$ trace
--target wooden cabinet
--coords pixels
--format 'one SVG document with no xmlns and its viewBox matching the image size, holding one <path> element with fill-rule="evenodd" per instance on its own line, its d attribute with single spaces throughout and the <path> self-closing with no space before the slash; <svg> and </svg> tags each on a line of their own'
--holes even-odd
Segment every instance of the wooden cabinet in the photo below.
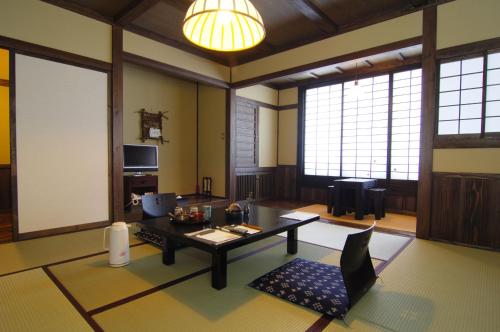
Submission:
<svg viewBox="0 0 500 332">
<path fill-rule="evenodd" d="M 435 173 L 433 177 L 433 186 L 431 220 L 431 238 L 482 247 L 500 249 L 500 176 L 490 175 Z"/>
<path fill-rule="evenodd" d="M 155 175 L 146 175 L 142 176 L 124 176 L 124 200 L 126 207 L 131 200 L 131 193 L 142 195 L 147 192 L 151 192 L 156 193 L 158 192 L 158 177 Z"/>
</svg>

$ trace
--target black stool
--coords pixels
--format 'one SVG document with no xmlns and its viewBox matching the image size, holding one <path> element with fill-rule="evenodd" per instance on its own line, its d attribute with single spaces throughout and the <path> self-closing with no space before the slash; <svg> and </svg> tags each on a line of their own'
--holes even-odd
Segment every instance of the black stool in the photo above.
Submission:
<svg viewBox="0 0 500 332">
<path fill-rule="evenodd" d="M 385 193 L 386 189 L 384 188 L 371 188 L 369 189 L 368 190 L 368 195 L 370 200 L 372 201 L 374 214 L 375 214 L 375 218 L 376 220 L 380 220 L 381 218 L 385 217 Z"/>
<path fill-rule="evenodd" d="M 333 210 L 334 196 L 334 185 L 329 185 L 327 189 L 327 213 L 333 213 L 332 208 Z"/>
</svg>

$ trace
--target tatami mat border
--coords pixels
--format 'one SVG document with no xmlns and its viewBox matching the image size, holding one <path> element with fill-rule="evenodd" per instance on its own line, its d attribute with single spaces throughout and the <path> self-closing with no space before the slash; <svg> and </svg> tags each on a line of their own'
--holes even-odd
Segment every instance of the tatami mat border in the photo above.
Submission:
<svg viewBox="0 0 500 332">
<path fill-rule="evenodd" d="M 208 267 L 190 274 L 154 287 L 144 291 L 119 300 L 100 307 L 93 309 L 87 313 L 92 316 L 98 314 L 116 307 L 138 299 L 156 292 L 175 285 L 183 281 L 185 281 L 210 271 L 212 267 Z M 253 255 L 269 249 L 286 242 L 286 238 L 282 240 L 278 241 L 257 249 L 238 256 L 228 260 L 228 264 L 235 262 Z"/>
<path fill-rule="evenodd" d="M 87 322 L 95 331 L 104 331 L 90 315 L 86 311 L 80 304 L 73 296 L 63 285 L 49 269 L 48 267 L 42 267 L 43 270 L 60 291 L 61 291 L 66 298 Z"/>
<path fill-rule="evenodd" d="M 376 275 L 378 275 L 395 259 L 415 240 L 415 237 L 409 237 L 408 235 L 408 239 L 404 245 L 400 248 L 387 260 L 382 260 L 381 259 L 382 263 L 377 265 L 375 268 Z"/>
<path fill-rule="evenodd" d="M 103 251 L 86 255 L 21 270 L 7 273 L 0 276 L 1 277 L 31 270 L 41 268 L 80 314 L 95 331 L 104 331 L 92 317 L 92 316 L 125 304 L 188 280 L 210 271 L 210 267 L 206 268 L 154 287 L 144 291 L 119 300 L 94 309 L 87 312 L 49 269 L 50 267 L 92 257 L 104 254 L 108 251 Z M 413 242 L 414 237 L 403 234 L 398 234 L 409 239 L 388 261 L 377 259 L 381 262 L 375 269 L 377 274 L 381 273 L 409 244 Z M 286 238 L 252 251 L 243 254 L 228 260 L 228 264 L 235 262 L 256 254 L 274 247 L 287 241 Z M 305 331 L 316 332 L 324 330 L 332 320 L 329 316 L 323 315 L 309 328 Z M 337 249 L 327 247 L 317 244 L 298 240 L 301 242 L 321 247 L 327 248 L 334 251 L 342 251 Z M 129 246 L 135 247 L 147 244 L 146 241 Z M 319 220 L 325 223 L 332 223 L 327 220 Z"/>
<path fill-rule="evenodd" d="M 333 319 L 332 317 L 325 314 L 323 314 L 313 325 L 306 330 L 306 332 L 320 332 L 324 330 L 330 323 Z"/>
<path fill-rule="evenodd" d="M 16 271 L 5 273 L 0 275 L 0 278 L 6 276 L 19 273 L 28 271 L 36 269 L 54 266 L 71 262 L 96 256 L 104 254 L 108 252 L 109 251 L 102 251 L 98 252 L 82 256 L 80 256 L 64 260 L 46 264 L 40 265 L 33 267 Z M 142 243 L 138 243 L 131 245 L 130 244 L 130 248 L 140 246 L 148 243 L 146 242 L 140 242 Z"/>
</svg>

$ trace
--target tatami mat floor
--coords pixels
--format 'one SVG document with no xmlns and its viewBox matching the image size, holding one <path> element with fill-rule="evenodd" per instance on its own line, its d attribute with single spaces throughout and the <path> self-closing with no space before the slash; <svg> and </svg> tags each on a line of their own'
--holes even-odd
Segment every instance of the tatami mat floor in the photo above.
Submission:
<svg viewBox="0 0 500 332">
<path fill-rule="evenodd" d="M 41 238 L 30 240 L 0 244 L 0 255 L 1 259 L 0 270 L 0 276 L 17 271 L 28 269 L 87 255 L 94 254 L 103 250 L 102 246 L 103 238 L 103 229 L 95 229 L 91 230 Z M 142 242 L 138 240 L 135 236 L 130 235 L 130 244 L 135 245 Z M 131 228 L 130 234 L 133 234 L 135 228 Z"/>
<path fill-rule="evenodd" d="M 273 237 L 233 251 L 229 258 L 227 289 L 216 291 L 210 287 L 209 257 L 203 252 L 189 248 L 178 251 L 174 266 L 163 266 L 160 249 L 147 245 L 139 245 L 131 249 L 132 262 L 129 266 L 117 269 L 106 267 L 106 254 L 99 254 L 103 230 L 74 233 L 76 243 L 91 238 L 95 255 L 54 265 L 48 263 L 69 258 L 64 256 L 29 259 L 30 252 L 24 252 L 23 261 L 30 264 L 10 264 L 9 272 L 16 266 L 22 269 L 37 264 L 49 266 L 0 277 L 0 331 L 46 330 L 51 331 L 70 331 L 91 330 L 90 323 L 106 331 L 303 331 L 314 326 L 312 330 L 341 331 L 500 331 L 500 253 L 455 246 L 415 239 L 390 265 L 374 259 L 374 265 L 384 266 L 380 280 L 349 313 L 345 322 L 325 320 L 316 312 L 289 303 L 246 286 L 252 280 L 294 258 L 286 253 L 286 243 L 281 237 Z M 296 256 L 335 265 L 339 265 L 340 251 L 301 242 Z M 54 238 L 61 251 L 71 252 L 73 243 Z M 13 248 L 0 246 L 0 258 L 9 260 Z M 75 256 L 92 254 L 91 244 L 74 252 Z M 66 298 L 63 293 L 70 296 L 77 305 Z M 46 273 L 52 274 L 52 281 Z"/>
<path fill-rule="evenodd" d="M 35 269 L 0 278 L 0 331 L 92 331 L 92 329 L 81 315 L 76 311 L 72 305 L 42 269 Z"/>
<path fill-rule="evenodd" d="M 347 322 L 351 327 L 359 326 L 348 331 L 370 331 L 373 326 L 382 331 L 440 331 L 444 332 L 473 331 L 489 332 L 500 331 L 500 253 L 416 239 L 381 274 L 381 278 L 366 296 L 348 313 Z M 343 331 L 343 323 L 336 321 L 329 325 L 326 331 Z"/>
</svg>

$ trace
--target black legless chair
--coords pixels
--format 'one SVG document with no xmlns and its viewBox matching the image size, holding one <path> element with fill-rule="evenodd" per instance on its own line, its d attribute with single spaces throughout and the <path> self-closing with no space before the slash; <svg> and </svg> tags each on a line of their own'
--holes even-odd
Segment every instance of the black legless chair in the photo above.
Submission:
<svg viewBox="0 0 500 332">
<path fill-rule="evenodd" d="M 175 193 L 162 193 L 164 194 L 144 195 L 141 198 L 142 202 L 143 216 L 144 219 L 154 218 L 167 216 L 169 212 L 173 213 L 177 204 L 176 197 Z"/>
<path fill-rule="evenodd" d="M 176 194 L 174 193 L 164 193 L 162 194 L 144 195 L 141 197 L 143 213 L 143 219 L 147 219 L 154 218 L 163 217 L 167 216 L 169 212 L 174 212 L 176 205 L 177 207 Z M 147 242 L 152 243 L 160 247 L 164 245 L 163 241 L 160 235 L 141 228 L 141 231 L 135 234 L 138 238 L 142 240 Z M 179 248 L 182 247 L 179 245 L 175 245 Z"/>
<path fill-rule="evenodd" d="M 371 227 L 359 233 L 349 234 L 345 243 L 342 253 L 340 263 L 340 268 L 349 299 L 349 309 L 370 289 L 375 282 L 377 278 L 371 259 L 368 246 L 375 226 L 375 222 Z"/>
<path fill-rule="evenodd" d="M 348 235 L 341 256 L 340 267 L 329 265 L 300 258 L 296 258 L 282 266 L 251 282 L 249 286 L 291 302 L 333 317 L 343 319 L 351 307 L 370 289 L 377 279 L 370 257 L 368 246 L 375 224 L 373 224 L 370 228 L 361 232 Z"/>
</svg>

